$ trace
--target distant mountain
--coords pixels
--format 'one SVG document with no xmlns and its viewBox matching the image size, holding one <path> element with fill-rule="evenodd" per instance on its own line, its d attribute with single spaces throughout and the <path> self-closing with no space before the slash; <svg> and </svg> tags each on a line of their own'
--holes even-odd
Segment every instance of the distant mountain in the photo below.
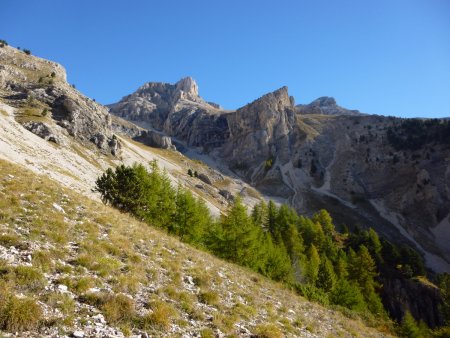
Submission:
<svg viewBox="0 0 450 338">
<path fill-rule="evenodd" d="M 321 97 L 308 104 L 304 105 L 300 104 L 296 106 L 297 111 L 302 114 L 312 114 L 335 115 L 348 115 L 352 116 L 365 115 L 357 110 L 349 110 L 345 108 L 338 106 L 334 98 L 330 97 Z"/>
</svg>

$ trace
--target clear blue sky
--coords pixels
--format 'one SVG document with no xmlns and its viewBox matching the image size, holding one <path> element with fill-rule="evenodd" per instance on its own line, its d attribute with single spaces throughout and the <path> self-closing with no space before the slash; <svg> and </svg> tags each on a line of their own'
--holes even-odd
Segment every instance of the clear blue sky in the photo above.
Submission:
<svg viewBox="0 0 450 338">
<path fill-rule="evenodd" d="M 368 113 L 407 116 L 439 117 L 450 116 L 450 0 L 444 0 L 296 0 L 222 0 L 137 1 L 91 0 L 41 0 L 37 1 L 0 0 L 0 39 L 5 39 L 12 45 L 30 49 L 33 54 L 59 62 L 67 68 L 69 81 L 85 94 L 105 104 L 115 102 L 147 81 L 176 82 L 179 78 L 189 75 L 197 80 L 201 94 L 205 99 L 216 102 L 229 109 L 236 108 L 286 84 L 298 103 L 307 103 L 320 96 L 334 96 L 340 105 Z"/>
</svg>

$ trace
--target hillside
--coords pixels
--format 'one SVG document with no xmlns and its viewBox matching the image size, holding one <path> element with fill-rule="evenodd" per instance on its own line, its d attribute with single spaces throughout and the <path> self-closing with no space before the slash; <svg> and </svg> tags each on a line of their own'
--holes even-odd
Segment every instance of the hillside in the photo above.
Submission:
<svg viewBox="0 0 450 338">
<path fill-rule="evenodd" d="M 24 53 L 8 45 L 0 49 L 0 158 L 24 165 L 37 173 L 45 174 L 66 186 L 93 198 L 99 198 L 91 192 L 96 178 L 107 168 L 121 163 L 130 164 L 136 162 L 147 163 L 154 159 L 158 160 L 160 166 L 166 170 L 174 185 L 182 184 L 188 187 L 196 194 L 204 198 L 211 211 L 217 215 L 227 207 L 229 196 L 241 194 L 249 205 L 255 204 L 262 197 L 254 189 L 235 176 L 227 176 L 199 161 L 192 161 L 175 151 L 148 147 L 144 143 L 154 146 L 149 140 L 149 134 L 139 134 L 142 130 L 121 119 L 110 115 L 106 108 L 85 96 L 67 83 L 65 70 L 61 65 Z M 189 169 L 203 175 L 204 181 L 186 175 Z M 131 140 L 135 135 L 140 135 L 139 142 Z"/>
<path fill-rule="evenodd" d="M 206 253 L 194 249 L 163 233 L 97 202 L 83 197 L 72 190 L 64 188 L 49 179 L 2 160 L 0 164 L 0 221 L 0 267 L 1 299 L 9 299 L 11 306 L 24 306 L 24 301 L 34 303 L 29 312 L 21 313 L 9 312 L 0 306 L 0 311 L 7 313 L 3 328 L 8 331 L 33 330 L 16 336 L 51 336 L 75 333 L 75 335 L 120 337 L 124 334 L 139 334 L 144 331 L 157 336 L 161 334 L 198 336 L 207 337 L 217 334 L 248 336 L 255 334 L 268 337 L 295 336 L 307 337 L 344 336 L 383 337 L 381 333 L 367 327 L 360 321 L 348 318 L 339 313 L 309 302 L 280 285 L 248 270 L 219 260 Z"/>
<path fill-rule="evenodd" d="M 233 112 L 201 99 L 195 80 L 186 77 L 175 84 L 148 83 L 110 108 L 115 115 L 68 84 L 64 67 L 5 45 L 0 50 L 0 156 L 6 177 L 1 186 L 8 198 L 0 208 L 5 227 L 2 255 L 3 296 L 14 304 L 24 293 L 38 299 L 44 310 L 44 318 L 30 327 L 37 336 L 37 326 L 44 334 L 64 330 L 68 332 L 81 330 L 89 336 L 93 328 L 82 317 L 89 311 L 103 311 L 109 323 L 126 333 L 148 330 L 156 335 L 171 329 L 173 334 L 197 335 L 201 327 L 246 336 L 265 329 L 268 336 L 280 334 L 314 336 L 356 335 L 359 330 L 342 326 L 347 319 L 329 309 L 338 307 L 350 318 L 365 317 L 365 322 L 356 323 L 364 333 L 368 324 L 389 333 L 388 315 L 399 322 L 409 313 L 433 328 L 443 324 L 442 292 L 428 279 L 421 257 L 409 246 L 417 248 L 434 271 L 446 271 L 445 217 L 431 233 L 420 228 L 428 215 L 435 222 L 445 215 L 445 180 L 446 128 L 439 122 L 409 123 L 396 119 L 361 115 L 338 106 L 332 98 L 323 98 L 308 106 L 296 107 L 285 86 Z M 183 192 L 191 193 L 208 207 L 199 209 L 203 216 L 213 215 L 199 233 L 207 235 L 197 241 L 185 240 L 224 258 L 286 283 L 284 287 L 242 268 L 220 270 L 217 266 L 232 266 L 152 229 L 155 224 L 182 238 L 177 229 L 183 221 L 176 216 L 179 210 L 160 208 L 150 188 L 139 196 L 146 201 L 134 213 L 145 225 L 100 204 L 100 195 L 94 190 L 97 178 L 108 168 L 139 163 L 151 169 L 155 159 L 166 175 L 169 187 L 163 189 L 173 201 L 190 201 Z M 230 253 L 230 238 L 226 238 L 226 221 L 237 202 L 242 201 L 252 215 L 235 224 L 243 236 L 243 246 L 234 245 L 245 255 Z M 185 262 L 172 263 L 172 254 L 196 262 L 196 274 L 207 274 L 206 283 L 186 272 Z M 52 252 L 36 269 L 15 268 L 33 261 L 33 248 Z M 251 307 L 237 314 L 230 309 L 236 306 L 233 284 L 248 292 L 241 303 Z M 311 322 L 326 318 L 320 330 L 296 323 L 298 311 L 306 311 Z M 270 288 L 268 299 L 276 301 L 285 317 L 272 319 L 272 310 L 264 310 L 263 302 Z M 382 202 L 387 201 L 397 208 L 400 195 L 406 196 L 399 205 L 412 213 L 396 218 Z M 75 301 L 57 298 L 54 302 L 46 298 L 48 290 L 73 296 Z M 48 318 L 62 316 L 58 311 L 45 312 L 46 306 L 60 308 L 69 318 L 62 322 Z M 152 311 L 174 320 L 155 325 Z M 185 302 L 195 303 L 203 313 L 198 319 Z M 30 276 L 37 279 L 38 288 L 20 285 Z M 95 324 L 114 336 L 113 328 L 107 328 L 100 316 Z M 328 305 L 326 309 L 300 298 L 298 294 Z M 11 332 L 16 328 L 0 317 L 0 325 Z M 200 271 L 202 264 L 217 272 L 219 277 Z M 122 306 L 131 311 L 123 316 L 111 310 Z M 334 222 L 325 211 L 311 217 L 321 208 L 330 209 Z M 361 271 L 359 262 L 366 259 L 368 271 Z M 257 303 L 249 304 L 245 298 L 262 297 Z M 424 148 L 431 153 L 423 157 L 416 156 Z M 54 244 L 46 247 L 37 234 Z M 133 296 L 134 303 L 121 295 L 121 291 Z M 296 295 L 285 289 L 287 284 L 296 289 Z M 288 203 L 298 211 L 281 206 L 279 202 Z M 418 213 L 415 223 L 404 223 Z M 401 181 L 397 172 L 408 174 Z M 155 277 L 162 286 L 154 288 Z M 278 203 L 264 204 L 270 198 Z M 146 237 L 154 241 L 144 245 Z"/>
</svg>

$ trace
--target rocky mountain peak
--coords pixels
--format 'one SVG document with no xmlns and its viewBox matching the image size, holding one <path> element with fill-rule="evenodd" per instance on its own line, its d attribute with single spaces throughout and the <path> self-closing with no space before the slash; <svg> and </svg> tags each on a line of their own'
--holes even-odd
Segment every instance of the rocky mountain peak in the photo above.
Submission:
<svg viewBox="0 0 450 338">
<path fill-rule="evenodd" d="M 259 111 L 282 111 L 288 108 L 294 108 L 294 101 L 293 97 L 290 97 L 288 91 L 288 86 L 284 86 L 274 91 L 266 94 L 249 104 L 238 110 L 244 109 L 248 109 L 252 110 L 255 109 Z"/>
<path fill-rule="evenodd" d="M 309 114 L 332 115 L 351 115 L 355 116 L 360 115 L 365 115 L 357 110 L 350 110 L 342 107 L 338 105 L 334 97 L 323 96 L 316 99 L 308 104 L 301 104 L 296 106 L 297 113 L 305 114 Z"/>
<path fill-rule="evenodd" d="M 336 100 L 332 97 L 329 97 L 325 96 L 317 99 L 310 103 L 312 104 L 309 105 L 314 106 L 318 106 L 322 107 L 329 106 L 337 106 Z"/>
<path fill-rule="evenodd" d="M 183 98 L 195 100 L 199 98 L 198 90 L 198 86 L 194 79 L 191 77 L 185 77 L 178 81 L 175 85 L 175 91 L 176 93 L 180 93 Z"/>
</svg>

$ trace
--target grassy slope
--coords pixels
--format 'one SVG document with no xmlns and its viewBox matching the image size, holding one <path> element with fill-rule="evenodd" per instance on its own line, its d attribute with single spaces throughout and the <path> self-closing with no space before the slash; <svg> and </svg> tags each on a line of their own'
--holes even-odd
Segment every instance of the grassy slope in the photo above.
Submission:
<svg viewBox="0 0 450 338">
<path fill-rule="evenodd" d="M 206 337 L 220 332 L 230 335 L 247 335 L 259 333 L 268 337 L 291 336 L 357 336 L 368 337 L 382 335 L 357 320 L 348 318 L 339 313 L 308 302 L 282 286 L 240 267 L 222 261 L 208 254 L 186 245 L 158 230 L 141 223 L 130 217 L 60 186 L 48 179 L 5 161 L 0 161 L 0 258 L 0 299 L 6 293 L 32 297 L 43 311 L 42 320 L 29 326 L 34 335 L 64 334 L 79 330 L 93 334 L 92 316 L 102 311 L 108 323 L 102 329 L 111 331 L 113 326 L 123 333 L 137 333 L 142 330 L 154 335 L 169 334 L 175 336 L 199 334 Z M 120 297 L 111 297 L 122 293 L 131 296 L 119 312 Z M 27 266 L 25 273 L 18 267 Z M 62 285 L 69 287 L 67 293 Z"/>
</svg>

